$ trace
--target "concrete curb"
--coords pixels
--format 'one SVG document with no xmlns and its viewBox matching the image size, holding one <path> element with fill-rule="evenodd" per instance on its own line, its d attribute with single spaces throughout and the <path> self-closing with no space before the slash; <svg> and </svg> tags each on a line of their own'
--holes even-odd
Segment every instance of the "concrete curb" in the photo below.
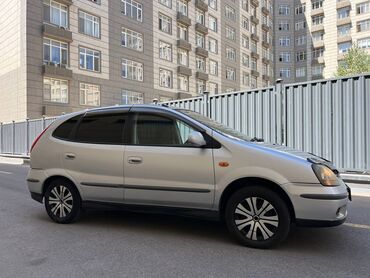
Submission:
<svg viewBox="0 0 370 278">
<path fill-rule="evenodd" d="M 22 156 L 4 155 L 0 155 L 0 163 L 16 165 L 29 165 L 30 161 L 29 157 Z"/>
</svg>

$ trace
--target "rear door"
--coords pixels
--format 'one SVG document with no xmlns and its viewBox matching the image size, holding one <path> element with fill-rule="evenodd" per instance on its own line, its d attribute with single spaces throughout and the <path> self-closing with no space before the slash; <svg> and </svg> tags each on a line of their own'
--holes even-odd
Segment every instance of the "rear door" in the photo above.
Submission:
<svg viewBox="0 0 370 278">
<path fill-rule="evenodd" d="M 190 145 L 186 141 L 190 132 L 197 129 L 180 119 L 164 113 L 147 112 L 139 108 L 133 108 L 130 118 L 130 126 L 131 144 L 126 146 L 124 160 L 125 184 L 125 203 L 200 208 L 209 208 L 213 205 L 214 193 L 214 177 L 212 148 L 202 148 Z"/>
<path fill-rule="evenodd" d="M 123 160 L 124 148 L 123 141 L 124 131 L 127 120 L 127 110 L 114 112 L 110 111 L 95 111 L 87 112 L 80 120 L 72 134 L 71 141 L 65 141 L 62 160 L 65 168 L 78 184 L 80 186 L 84 200 L 100 201 L 107 202 L 123 202 Z"/>
</svg>

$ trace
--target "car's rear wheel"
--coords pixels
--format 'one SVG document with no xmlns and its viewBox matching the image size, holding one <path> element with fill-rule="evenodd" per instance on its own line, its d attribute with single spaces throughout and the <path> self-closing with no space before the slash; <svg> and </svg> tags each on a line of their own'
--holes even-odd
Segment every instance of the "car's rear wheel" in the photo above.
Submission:
<svg viewBox="0 0 370 278">
<path fill-rule="evenodd" d="M 288 236 L 290 228 L 290 214 L 287 206 L 282 198 L 278 194 L 271 190 L 263 187 L 252 186 L 240 189 L 231 195 L 226 205 L 225 214 L 225 221 L 229 231 L 242 244 L 250 247 L 259 248 L 269 248 L 283 241 Z"/>
<path fill-rule="evenodd" d="M 58 179 L 51 182 L 47 188 L 45 192 L 45 207 L 48 214 L 50 218 L 54 221 L 58 223 L 70 223 L 76 220 L 80 214 L 81 208 L 81 201 L 79 193 L 74 185 L 70 182 L 66 180 L 62 179 Z"/>
</svg>

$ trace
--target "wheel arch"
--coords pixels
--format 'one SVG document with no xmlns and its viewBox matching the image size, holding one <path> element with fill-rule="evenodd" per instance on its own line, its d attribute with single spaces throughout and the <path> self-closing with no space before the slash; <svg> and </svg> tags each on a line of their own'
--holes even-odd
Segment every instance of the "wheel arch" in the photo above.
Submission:
<svg viewBox="0 0 370 278">
<path fill-rule="evenodd" d="M 254 177 L 243 177 L 245 178 L 240 178 L 232 182 L 226 187 L 221 196 L 219 204 L 219 210 L 221 219 L 223 219 L 227 201 L 233 193 L 242 188 L 255 185 L 261 186 L 269 189 L 273 191 L 279 195 L 285 202 L 288 207 L 290 214 L 292 222 L 295 222 L 295 212 L 293 204 L 289 196 L 281 186 L 274 182 L 270 180 L 264 178 Z"/>
<path fill-rule="evenodd" d="M 64 180 L 71 183 L 76 189 L 80 196 L 81 199 L 81 193 L 80 191 L 74 182 L 69 178 L 65 176 L 59 175 L 52 175 L 54 176 L 49 176 L 44 182 L 42 188 L 42 196 L 44 196 L 47 188 L 51 183 L 52 182 L 59 179 Z"/>
</svg>

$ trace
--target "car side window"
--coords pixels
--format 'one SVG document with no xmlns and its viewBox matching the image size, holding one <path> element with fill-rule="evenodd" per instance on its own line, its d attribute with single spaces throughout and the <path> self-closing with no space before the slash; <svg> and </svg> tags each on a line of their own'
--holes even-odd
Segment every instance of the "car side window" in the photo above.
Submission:
<svg viewBox="0 0 370 278">
<path fill-rule="evenodd" d="M 187 145 L 187 140 L 189 135 L 194 129 L 185 123 L 179 120 L 168 117 L 152 114 L 140 113 L 134 115 L 134 122 L 132 136 L 132 141 L 134 145 L 178 146 Z"/>
<path fill-rule="evenodd" d="M 69 140 L 72 132 L 75 126 L 78 122 L 82 115 L 83 114 L 81 114 L 67 120 L 57 127 L 53 133 L 53 137 L 64 140 Z"/>
<path fill-rule="evenodd" d="M 124 127 L 127 121 L 128 115 L 121 112 L 122 113 L 94 113 L 85 115 L 82 119 L 79 125 L 76 130 L 74 141 L 95 144 L 116 144 L 118 145 L 123 144 L 123 133 Z"/>
</svg>

